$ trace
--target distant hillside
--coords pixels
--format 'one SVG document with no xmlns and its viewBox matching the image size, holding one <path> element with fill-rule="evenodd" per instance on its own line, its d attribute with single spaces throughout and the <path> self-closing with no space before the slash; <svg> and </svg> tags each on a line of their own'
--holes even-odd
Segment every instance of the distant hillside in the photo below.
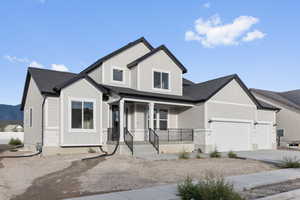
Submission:
<svg viewBox="0 0 300 200">
<path fill-rule="evenodd" d="M 20 105 L 16 105 L 16 106 L 0 104 L 0 120 L 23 120 L 23 113 L 24 112 L 20 111 Z"/>
</svg>

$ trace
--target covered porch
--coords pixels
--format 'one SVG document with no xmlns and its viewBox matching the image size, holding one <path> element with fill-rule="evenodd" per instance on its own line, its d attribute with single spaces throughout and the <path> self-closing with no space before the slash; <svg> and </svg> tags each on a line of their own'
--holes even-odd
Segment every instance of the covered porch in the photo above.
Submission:
<svg viewBox="0 0 300 200">
<path fill-rule="evenodd" d="M 120 134 L 120 142 L 126 143 L 130 149 L 131 149 L 134 144 L 143 143 L 151 143 L 158 152 L 159 150 L 159 144 L 193 143 L 194 137 L 194 131 L 192 128 L 182 127 L 178 127 L 178 116 L 183 111 L 192 107 L 194 105 L 166 102 L 160 102 L 125 98 L 116 103 L 111 104 L 109 111 L 110 127 L 108 131 L 107 140 L 109 142 L 117 140 L 117 139 Z"/>
</svg>

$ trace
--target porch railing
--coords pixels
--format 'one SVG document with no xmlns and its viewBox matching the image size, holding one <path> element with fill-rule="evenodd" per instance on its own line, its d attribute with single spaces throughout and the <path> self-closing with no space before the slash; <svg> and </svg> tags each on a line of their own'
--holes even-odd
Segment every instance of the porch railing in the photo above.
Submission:
<svg viewBox="0 0 300 200">
<path fill-rule="evenodd" d="M 107 135 L 107 141 L 110 142 L 115 142 L 119 140 L 119 128 L 108 128 Z"/>
<path fill-rule="evenodd" d="M 163 130 L 157 130 L 157 131 L 159 134 L 159 139 L 160 141 L 171 142 L 185 142 L 183 141 L 193 142 L 194 140 L 194 131 L 193 129 L 177 128 L 169 128 L 171 129 Z"/>
<path fill-rule="evenodd" d="M 149 128 L 149 141 L 157 151 L 158 155 L 159 153 L 159 137 L 153 129 Z"/>
<path fill-rule="evenodd" d="M 124 141 L 126 145 L 127 145 L 130 150 L 133 156 L 133 136 L 126 127 L 125 129 L 124 127 Z"/>
</svg>

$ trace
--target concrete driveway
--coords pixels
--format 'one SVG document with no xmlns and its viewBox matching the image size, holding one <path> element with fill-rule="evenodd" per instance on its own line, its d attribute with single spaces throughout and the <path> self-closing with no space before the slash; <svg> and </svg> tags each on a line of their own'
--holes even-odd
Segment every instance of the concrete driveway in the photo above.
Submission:
<svg viewBox="0 0 300 200">
<path fill-rule="evenodd" d="M 266 162 L 275 163 L 277 164 L 278 163 L 284 159 L 284 157 L 291 157 L 296 158 L 300 160 L 300 151 L 292 150 L 259 150 L 255 151 L 244 151 L 236 152 L 238 156 L 244 158 L 248 159 L 252 159 Z"/>
</svg>

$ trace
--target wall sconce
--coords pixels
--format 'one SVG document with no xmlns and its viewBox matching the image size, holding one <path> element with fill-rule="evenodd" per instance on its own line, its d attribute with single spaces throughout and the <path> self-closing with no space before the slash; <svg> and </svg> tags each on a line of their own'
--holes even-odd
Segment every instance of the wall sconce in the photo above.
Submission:
<svg viewBox="0 0 300 200">
<path fill-rule="evenodd" d="M 258 123 L 259 122 L 254 122 L 254 125 L 257 125 Z"/>
<path fill-rule="evenodd" d="M 208 120 L 208 123 L 212 123 L 213 121 L 212 120 Z"/>
<path fill-rule="evenodd" d="M 273 127 L 279 126 L 277 124 L 273 124 Z"/>
</svg>

